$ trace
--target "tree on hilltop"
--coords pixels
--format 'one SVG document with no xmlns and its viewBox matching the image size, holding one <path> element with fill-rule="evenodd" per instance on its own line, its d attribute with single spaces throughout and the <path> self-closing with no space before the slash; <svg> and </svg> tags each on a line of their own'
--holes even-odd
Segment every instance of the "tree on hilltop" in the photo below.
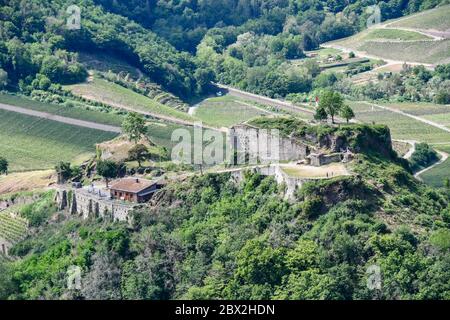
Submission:
<svg viewBox="0 0 450 320">
<path fill-rule="evenodd" d="M 147 133 L 146 121 L 142 115 L 135 113 L 129 113 L 123 122 L 122 125 L 123 132 L 127 135 L 130 141 L 134 141 L 136 145 L 141 138 L 141 137 Z"/>
<path fill-rule="evenodd" d="M 349 105 L 344 105 L 340 111 L 340 114 L 342 118 L 346 119 L 347 123 L 349 123 L 349 121 L 355 117 L 354 111 L 353 111 Z"/>
<path fill-rule="evenodd" d="M 337 92 L 331 91 L 325 91 L 322 95 L 320 99 L 319 106 L 319 108 L 323 108 L 332 119 L 332 123 L 334 123 L 334 119 L 337 114 L 341 111 L 344 105 L 344 100 L 342 96 Z"/>
</svg>

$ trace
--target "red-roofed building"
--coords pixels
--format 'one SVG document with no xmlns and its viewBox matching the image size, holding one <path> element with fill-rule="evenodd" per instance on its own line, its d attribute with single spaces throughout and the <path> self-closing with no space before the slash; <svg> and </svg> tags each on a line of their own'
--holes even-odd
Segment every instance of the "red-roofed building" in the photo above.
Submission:
<svg viewBox="0 0 450 320">
<path fill-rule="evenodd" d="M 113 184 L 110 188 L 111 196 L 113 199 L 132 202 L 139 203 L 146 202 L 151 199 L 152 195 L 160 189 L 161 189 L 162 185 L 160 182 L 157 182 L 139 178 L 125 178 Z"/>
</svg>

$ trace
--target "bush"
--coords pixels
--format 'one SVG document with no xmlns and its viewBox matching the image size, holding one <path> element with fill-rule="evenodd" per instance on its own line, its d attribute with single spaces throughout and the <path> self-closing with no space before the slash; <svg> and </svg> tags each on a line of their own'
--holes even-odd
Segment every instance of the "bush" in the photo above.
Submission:
<svg viewBox="0 0 450 320">
<path fill-rule="evenodd" d="M 34 203 L 26 205 L 20 210 L 20 215 L 25 218 L 28 219 L 30 226 L 36 227 L 40 226 L 53 214 L 57 212 L 56 206 L 53 200 L 53 192 L 49 192 L 44 195 L 41 199 Z"/>
<path fill-rule="evenodd" d="M 311 219 L 313 219 L 319 216 L 322 210 L 323 204 L 323 200 L 319 197 L 314 196 L 310 198 L 305 200 L 302 205 L 302 210 L 305 216 Z"/>
<path fill-rule="evenodd" d="M 420 144 L 416 144 L 416 149 L 411 158 L 410 161 L 412 168 L 416 171 L 422 168 L 426 167 L 435 162 L 439 160 L 439 158 L 437 152 L 431 148 L 428 144 L 424 143 L 418 143 Z"/>
</svg>

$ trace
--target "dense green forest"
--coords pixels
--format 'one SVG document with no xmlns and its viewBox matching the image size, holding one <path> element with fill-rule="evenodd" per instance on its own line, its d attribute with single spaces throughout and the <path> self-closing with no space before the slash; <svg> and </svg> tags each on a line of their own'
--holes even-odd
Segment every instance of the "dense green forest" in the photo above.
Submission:
<svg viewBox="0 0 450 320">
<path fill-rule="evenodd" d="M 327 127 L 315 128 L 316 133 L 339 132 L 353 138 L 352 145 L 361 151 L 352 167 L 356 175 L 308 183 L 297 191 L 295 202 L 283 199 L 283 185 L 279 185 L 271 178 L 248 172 L 243 182 L 237 184 L 230 180 L 230 174 L 213 174 L 199 175 L 178 183 L 169 184 L 154 200 L 151 207 L 135 210 L 132 225 L 101 220 L 85 220 L 59 212 L 54 206 L 52 192 L 43 194 L 37 202 L 23 208 L 21 214 L 32 221 L 32 235 L 11 248 L 11 253 L 22 259 L 0 265 L 0 298 L 19 299 L 328 299 L 450 299 L 450 257 L 448 253 L 450 246 L 450 190 L 434 190 L 414 179 L 407 164 L 399 159 L 391 148 L 389 130 L 384 126 L 337 128 Z M 82 268 L 82 290 L 66 290 L 66 272 L 72 264 Z M 382 270 L 382 288 L 373 290 L 367 286 L 369 268 L 375 264 Z M 265 123 L 270 127 L 282 125 L 285 131 L 289 129 L 290 121 Z M 359 139 L 360 133 L 372 139 Z M 306 134 L 302 128 L 297 134 Z"/>
<path fill-rule="evenodd" d="M 208 92 L 211 81 L 217 81 L 273 97 L 284 97 L 290 94 L 309 92 L 323 83 L 323 78 L 316 81 L 317 69 L 313 66 L 300 69 L 285 65 L 287 60 L 304 57 L 304 51 L 314 49 L 321 43 L 351 35 L 364 28 L 369 15 L 366 11 L 367 6 L 378 3 L 381 9 L 383 20 L 401 16 L 436 6 L 447 0 L 407 1 L 392 0 L 388 1 L 250 0 L 157 1 L 153 0 L 82 0 L 78 1 L 60 0 L 44 2 L 40 1 L 0 0 L 0 88 L 18 89 L 28 94 L 34 89 L 57 90 L 57 85 L 85 81 L 88 71 L 77 61 L 77 52 L 102 52 L 117 56 L 138 67 L 163 88 L 185 99 Z M 70 15 L 65 11 L 73 3 L 81 8 L 81 29 L 70 30 L 66 29 L 66 20 Z"/>
<path fill-rule="evenodd" d="M 124 15 L 155 31 L 160 36 L 166 39 L 178 49 L 194 52 L 197 46 L 210 29 L 212 34 L 219 29 L 227 29 L 242 33 L 252 31 L 259 34 L 276 35 L 286 31 L 311 39 L 315 43 L 322 42 L 338 38 L 365 27 L 366 20 L 369 14 L 365 13 L 365 7 L 379 3 L 383 20 L 395 18 L 421 10 L 430 9 L 443 1 L 437 0 L 417 1 L 398 1 L 389 0 L 381 1 L 371 0 L 367 1 L 355 0 L 346 1 L 342 0 L 200 0 L 174 1 L 140 0 L 95 0 L 95 2 L 102 5 L 105 9 L 118 14 Z M 337 13 L 342 13 L 345 18 L 341 20 L 335 18 Z"/>
<path fill-rule="evenodd" d="M 109 13 L 91 1 L 53 1 L 49 2 L 35 1 L 0 1 L 0 66 L 6 72 L 11 85 L 18 85 L 24 91 L 28 90 L 34 80 L 43 81 L 49 80 L 54 83 L 71 83 L 86 79 L 86 71 L 77 63 L 76 52 L 85 50 L 91 52 L 100 51 L 118 55 L 129 62 L 141 68 L 155 81 L 174 93 L 186 97 L 196 92 L 196 66 L 191 55 L 178 51 L 168 43 L 150 31 L 124 17 Z M 67 7 L 73 3 L 79 3 L 81 10 L 81 29 L 77 30 L 66 29 Z"/>
</svg>

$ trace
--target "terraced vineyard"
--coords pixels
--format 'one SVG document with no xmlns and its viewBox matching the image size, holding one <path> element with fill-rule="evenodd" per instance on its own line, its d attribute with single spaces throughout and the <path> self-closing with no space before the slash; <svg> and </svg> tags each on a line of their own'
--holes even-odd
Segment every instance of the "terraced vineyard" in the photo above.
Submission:
<svg viewBox="0 0 450 320">
<path fill-rule="evenodd" d="M 18 171 L 53 168 L 55 164 L 61 161 L 72 161 L 76 159 L 83 158 L 95 152 L 95 144 L 107 140 L 114 138 L 117 134 L 75 126 L 7 111 L 0 110 L 0 153 L 10 162 L 10 171 Z"/>
<path fill-rule="evenodd" d="M 68 86 L 64 87 L 70 90 L 75 94 L 90 100 L 102 102 L 115 107 L 140 112 L 145 112 L 164 116 L 186 121 L 194 122 L 195 119 L 186 113 L 164 105 L 143 95 L 137 93 L 131 90 L 114 83 L 101 79 L 94 79 L 92 82 Z"/>
<path fill-rule="evenodd" d="M 362 44 L 362 45 L 355 48 L 360 51 L 364 51 L 372 55 L 378 56 L 383 58 L 404 61 L 411 61 L 423 63 L 436 64 L 448 63 L 449 59 L 448 56 L 448 52 L 450 52 L 450 39 L 439 41 L 433 41 L 399 42 L 379 42 L 369 41 Z"/>
<path fill-rule="evenodd" d="M 412 31 L 394 29 L 382 28 L 377 29 L 372 29 L 364 31 L 344 40 L 339 41 L 340 44 L 344 46 L 355 47 L 355 48 L 364 41 L 368 41 L 377 40 L 378 42 L 391 40 L 398 41 L 424 40 L 432 40 L 432 38 L 420 33 Z"/>
<path fill-rule="evenodd" d="M 155 101 L 173 108 L 186 111 L 188 106 L 176 96 L 166 91 L 159 85 L 155 83 L 138 69 L 121 59 L 112 55 L 98 52 L 94 54 L 83 52 L 79 52 L 79 61 L 89 70 L 97 76 L 99 74 L 110 79 L 111 75 L 117 79 L 129 81 L 133 83 L 139 83 L 140 87 L 145 86 L 148 90 L 148 96 Z"/>
<path fill-rule="evenodd" d="M 401 19 L 398 21 L 391 24 L 390 26 L 395 27 L 409 28 L 428 29 L 432 29 L 441 31 L 445 31 L 450 29 L 450 21 L 449 17 L 450 11 L 450 6 L 444 6 L 439 8 L 428 11 L 428 12 L 416 14 L 406 18 Z"/>
<path fill-rule="evenodd" d="M 365 104 L 360 103 L 350 102 L 351 107 L 354 109 L 356 115 L 356 119 L 366 123 L 370 123 L 374 122 L 378 124 L 384 124 L 390 127 L 393 138 L 403 140 L 413 140 L 425 142 L 432 144 L 436 144 L 450 142 L 450 133 L 440 129 L 413 119 L 403 115 L 395 113 Z"/>
<path fill-rule="evenodd" d="M 248 103 L 241 101 L 234 97 L 230 96 L 221 97 L 213 98 L 204 100 L 195 110 L 195 116 L 207 124 L 209 124 L 218 127 L 227 127 L 244 122 L 257 116 L 270 114 L 263 109 L 260 109 Z"/>
<path fill-rule="evenodd" d="M 432 121 L 450 128 L 450 107 L 445 105 L 440 105 L 429 103 L 396 103 L 394 104 L 386 104 L 388 107 L 403 111 L 410 114 L 421 117 L 428 120 Z"/>
<path fill-rule="evenodd" d="M 444 162 L 421 175 L 420 178 L 426 183 L 432 186 L 437 187 L 443 187 L 445 178 L 450 178 L 450 158 Z M 442 151 L 450 154 L 450 144 L 446 145 L 441 145 L 435 147 Z"/>
<path fill-rule="evenodd" d="M 13 210 L 7 210 L 0 213 L 0 238 L 1 238 L 13 244 L 21 240 L 25 237 L 27 232 L 28 224 L 27 220 L 18 216 L 12 215 Z"/>
<path fill-rule="evenodd" d="M 178 129 L 182 129 L 186 130 L 190 133 L 192 140 L 194 136 L 194 128 L 191 126 L 186 126 L 170 123 L 152 122 L 148 122 L 148 132 L 147 134 L 150 140 L 160 146 L 164 147 L 168 150 L 169 154 L 171 153 L 173 148 L 179 142 L 174 142 L 171 140 L 173 132 Z M 226 141 L 226 137 L 224 137 L 224 141 Z"/>
<path fill-rule="evenodd" d="M 334 48 L 351 50 L 374 57 L 402 62 L 405 61 L 432 64 L 440 64 L 449 62 L 448 52 L 450 52 L 450 23 L 448 18 L 450 14 L 450 6 L 445 6 L 440 8 L 420 13 L 414 16 L 402 18 L 397 20 L 389 21 L 371 29 L 363 31 L 358 34 L 348 38 L 327 43 L 325 46 Z"/>
<path fill-rule="evenodd" d="M 33 110 L 66 117 L 109 125 L 120 126 L 123 121 L 123 116 L 113 112 L 103 112 L 95 110 L 91 110 L 84 107 L 68 107 L 63 105 L 59 105 L 35 101 L 26 97 L 0 93 L 0 103 L 11 105 Z"/>
</svg>

